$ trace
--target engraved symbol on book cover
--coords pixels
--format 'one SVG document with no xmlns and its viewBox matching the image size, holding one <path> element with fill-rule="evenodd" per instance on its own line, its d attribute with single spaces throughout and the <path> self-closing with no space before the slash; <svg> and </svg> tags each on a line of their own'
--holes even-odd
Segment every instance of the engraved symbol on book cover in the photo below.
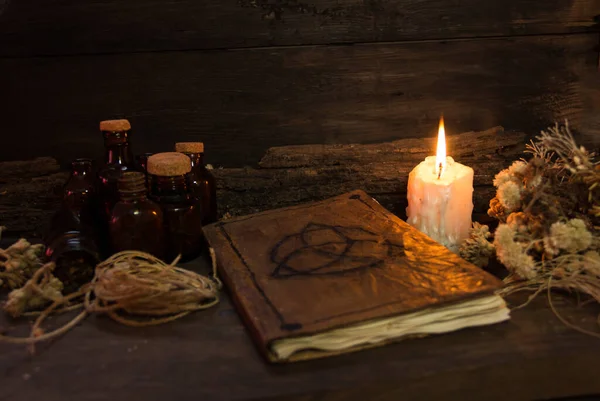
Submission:
<svg viewBox="0 0 600 401">
<path fill-rule="evenodd" d="M 393 243 L 379 234 L 370 231 L 361 227 L 347 227 L 313 223 L 309 223 L 299 232 L 285 237 L 275 245 L 271 252 L 271 261 L 277 265 L 270 276 L 277 278 L 288 278 L 296 276 L 335 275 L 344 274 L 349 272 L 382 266 L 387 259 L 404 256 L 404 245 Z"/>
</svg>

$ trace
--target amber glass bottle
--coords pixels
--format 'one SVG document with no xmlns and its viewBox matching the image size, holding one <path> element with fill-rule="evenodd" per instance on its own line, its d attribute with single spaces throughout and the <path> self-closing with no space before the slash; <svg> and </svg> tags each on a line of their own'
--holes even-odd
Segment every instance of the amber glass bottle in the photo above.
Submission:
<svg viewBox="0 0 600 401">
<path fill-rule="evenodd" d="M 98 198 L 96 183 L 93 168 L 93 163 L 91 159 L 76 159 L 71 164 L 71 174 L 64 188 L 63 197 L 63 201 L 68 207 L 75 208 L 82 204 L 84 209 L 79 211 L 84 213 L 83 218 L 92 217 L 93 209 Z M 88 217 L 84 215 L 89 214 Z"/>
<path fill-rule="evenodd" d="M 100 196 L 103 203 L 105 215 L 110 216 L 112 209 L 119 199 L 117 183 L 122 173 L 128 170 L 135 170 L 135 162 L 129 140 L 131 126 L 128 120 L 108 120 L 100 122 L 100 129 L 104 137 L 105 153 L 105 163 L 98 173 L 100 184 Z"/>
<path fill-rule="evenodd" d="M 204 164 L 204 144 L 201 142 L 181 142 L 176 144 L 176 151 L 186 154 L 191 160 L 191 172 L 188 174 L 190 190 L 195 197 L 201 201 L 203 216 L 203 225 L 209 224 L 218 221 L 216 190 L 216 182 L 214 177 Z"/>
<path fill-rule="evenodd" d="M 73 292 L 93 278 L 95 265 L 99 262 L 98 239 L 98 200 L 91 159 L 77 159 L 72 164 L 72 172 L 65 186 L 63 194 L 63 201 L 60 208 L 54 216 L 45 239 L 46 245 L 46 258 L 56 263 L 55 275 L 64 283 L 66 292 Z"/>
<path fill-rule="evenodd" d="M 65 292 L 70 293 L 75 291 L 85 284 L 92 280 L 94 274 L 95 266 L 100 262 L 100 258 L 96 240 L 92 232 L 81 228 L 65 231 L 49 240 L 46 245 L 46 257 L 51 261 L 55 262 L 56 266 L 53 274 L 63 282 Z"/>
<path fill-rule="evenodd" d="M 112 249 L 116 252 L 127 250 L 137 250 L 149 253 L 159 258 L 164 258 L 164 237 L 163 214 L 159 205 L 147 198 L 147 193 L 145 175 L 140 172 L 125 172 L 119 180 L 118 184 L 120 199 L 113 209 L 110 221 L 110 233 Z"/>
<path fill-rule="evenodd" d="M 154 154 L 148 160 L 148 169 L 151 190 L 150 198 L 161 206 L 163 213 L 165 232 L 166 254 L 166 261 L 170 261 L 181 253 L 182 261 L 191 260 L 200 254 L 203 238 L 201 205 L 188 191 L 186 174 L 190 173 L 191 165 L 189 158 L 181 153 L 173 152 Z"/>
</svg>

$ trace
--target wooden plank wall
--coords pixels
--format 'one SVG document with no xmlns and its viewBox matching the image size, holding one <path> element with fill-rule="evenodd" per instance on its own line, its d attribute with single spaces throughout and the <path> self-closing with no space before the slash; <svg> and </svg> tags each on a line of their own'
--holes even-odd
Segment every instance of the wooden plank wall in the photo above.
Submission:
<svg viewBox="0 0 600 401">
<path fill-rule="evenodd" d="M 209 1 L 187 0 L 80 0 L 0 0 L 0 113 L 2 136 L 0 160 L 21 160 L 39 156 L 54 156 L 62 162 L 81 156 L 100 157 L 102 144 L 97 128 L 98 120 L 125 116 L 133 121 L 135 152 L 169 150 L 175 140 L 204 140 L 211 163 L 228 166 L 255 165 L 269 146 L 320 143 L 370 143 L 434 135 L 439 114 L 444 113 L 450 133 L 489 128 L 496 125 L 532 133 L 557 119 L 567 118 L 581 130 L 587 143 L 597 144 L 600 127 L 600 90 L 598 59 L 600 0 L 316 0 L 309 4 L 296 0 L 231 0 Z"/>
</svg>

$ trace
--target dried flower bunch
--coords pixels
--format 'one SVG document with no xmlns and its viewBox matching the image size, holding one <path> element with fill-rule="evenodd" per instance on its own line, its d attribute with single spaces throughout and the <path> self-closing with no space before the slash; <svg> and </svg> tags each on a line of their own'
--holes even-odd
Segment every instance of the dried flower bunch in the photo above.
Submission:
<svg viewBox="0 0 600 401">
<path fill-rule="evenodd" d="M 23 239 L 21 239 L 6 249 L 0 249 L 0 287 L 5 286 L 12 289 L 21 287 L 28 281 L 41 266 L 40 258 L 44 251 L 44 246 L 40 244 L 34 245 Z M 0 235 L 5 228 L 0 226 Z"/>
<path fill-rule="evenodd" d="M 600 166 L 595 154 L 577 145 L 567 123 L 562 126 L 556 125 L 541 133 L 525 150 L 531 155 L 529 161 L 519 160 L 495 176 L 494 185 L 497 189 L 496 197 L 490 201 L 489 215 L 499 220 L 500 224 L 494 234 L 493 242 L 489 242 L 490 234 L 486 226 L 474 225 L 470 238 L 461 246 L 461 256 L 480 266 L 485 266 L 494 252 L 499 261 L 509 270 L 504 294 L 529 289 L 536 295 L 545 290 L 560 289 L 588 294 L 600 303 L 600 239 L 598 235 L 600 219 Z"/>
</svg>

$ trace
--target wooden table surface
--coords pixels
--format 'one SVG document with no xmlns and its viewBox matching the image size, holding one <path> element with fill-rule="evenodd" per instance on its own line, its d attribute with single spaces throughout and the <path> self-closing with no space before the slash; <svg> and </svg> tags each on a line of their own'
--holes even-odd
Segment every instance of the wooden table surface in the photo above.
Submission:
<svg viewBox="0 0 600 401">
<path fill-rule="evenodd" d="M 141 329 L 121 326 L 105 317 L 90 317 L 66 335 L 50 343 L 38 346 L 35 355 L 29 354 L 24 346 L 0 344 L 0 400 L 80 400 L 145 400 L 253 400 L 257 399 L 322 400 L 481 399 L 492 400 L 542 399 L 594 394 L 600 394 L 600 340 L 577 332 L 564 326 L 553 314 L 543 296 L 525 308 L 514 311 L 510 322 L 420 339 L 407 340 L 383 347 L 327 359 L 286 365 L 270 365 L 261 359 L 227 295 L 223 294 L 222 302 L 215 308 L 199 312 L 168 325 Z M 592 306 L 578 307 L 572 298 L 556 296 L 555 303 L 564 316 L 588 328 L 594 328 L 599 308 Z M 2 316 L 1 326 L 11 334 L 27 334 L 28 323 L 11 321 Z M 510 304 L 522 302 L 526 296 L 509 297 Z M 65 316 L 51 319 L 47 324 L 52 325 L 64 320 Z M 205 266 L 194 266 L 202 273 Z"/>
</svg>

